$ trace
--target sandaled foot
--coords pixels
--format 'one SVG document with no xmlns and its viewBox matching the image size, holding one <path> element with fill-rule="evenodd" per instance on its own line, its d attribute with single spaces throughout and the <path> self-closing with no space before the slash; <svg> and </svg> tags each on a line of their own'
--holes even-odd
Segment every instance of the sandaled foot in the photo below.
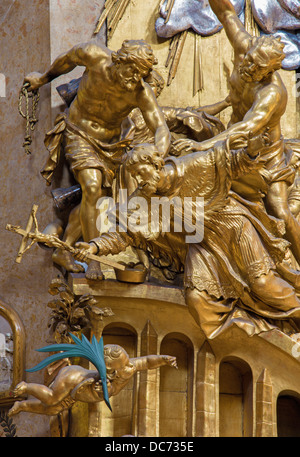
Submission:
<svg viewBox="0 0 300 457">
<path fill-rule="evenodd" d="M 88 268 L 85 275 L 86 279 L 96 281 L 98 280 L 99 281 L 104 279 L 104 276 L 101 269 L 100 263 L 95 261 L 91 261 L 88 266 Z"/>
<path fill-rule="evenodd" d="M 52 257 L 53 262 L 62 267 L 66 269 L 66 271 L 76 273 L 80 273 L 85 271 L 83 265 L 81 265 L 75 262 L 75 260 L 69 252 L 61 250 L 62 249 L 56 249 L 53 254 Z"/>
</svg>

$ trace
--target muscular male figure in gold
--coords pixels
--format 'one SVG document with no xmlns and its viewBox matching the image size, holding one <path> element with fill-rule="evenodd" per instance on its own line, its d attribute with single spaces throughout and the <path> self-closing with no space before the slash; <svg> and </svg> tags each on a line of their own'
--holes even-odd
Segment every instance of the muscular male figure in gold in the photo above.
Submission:
<svg viewBox="0 0 300 457">
<path fill-rule="evenodd" d="M 277 38 L 270 36 L 252 37 L 246 30 L 236 13 L 234 8 L 229 0 L 209 0 L 211 7 L 224 27 L 228 38 L 234 50 L 234 67 L 230 82 L 230 96 L 233 112 L 229 128 L 224 132 L 211 140 L 200 143 L 192 141 L 180 141 L 176 144 L 179 149 L 186 147 L 195 150 L 205 150 L 232 134 L 251 132 L 256 135 L 267 129 L 271 143 L 270 148 L 265 151 L 260 160 L 261 164 L 261 172 L 254 182 L 250 177 L 241 177 L 235 186 L 234 190 L 249 199 L 249 192 L 257 182 L 264 183 L 265 189 L 259 188 L 255 192 L 263 197 L 266 193 L 265 203 L 268 210 L 274 216 L 284 220 L 286 228 L 286 238 L 292 243 L 291 250 L 299 263 L 300 257 L 300 227 L 289 209 L 287 190 L 293 179 L 293 170 L 288 167 L 286 163 L 280 120 L 286 109 L 287 101 L 287 91 L 277 70 L 281 69 L 281 63 L 285 56 L 283 51 L 284 45 Z M 243 191 L 247 191 L 246 196 Z"/>
<path fill-rule="evenodd" d="M 120 51 L 112 52 L 104 46 L 95 41 L 77 45 L 67 52 L 58 57 L 44 74 L 32 73 L 25 78 L 25 82 L 29 83 L 29 90 L 34 90 L 48 83 L 60 75 L 68 73 L 77 66 L 84 66 L 85 70 L 76 97 L 67 111 L 66 124 L 63 140 L 65 155 L 70 167 L 82 189 L 82 199 L 80 217 L 84 241 L 88 241 L 98 235 L 96 221 L 98 214 L 96 206 L 98 200 L 103 194 L 103 189 L 111 186 L 115 172 L 122 160 L 124 152 L 123 144 L 119 143 L 122 127 L 122 122 L 134 108 L 139 107 L 148 126 L 155 134 L 155 144 L 163 157 L 167 154 L 170 142 L 170 135 L 164 117 L 159 108 L 151 88 L 143 79 L 149 75 L 156 60 L 150 46 L 143 41 L 125 40 Z M 100 279 L 102 276 L 99 264 L 91 263 L 87 272 L 88 279 Z M 68 254 L 59 251 L 56 255 L 56 262 L 63 266 L 72 260 Z M 111 147 L 112 143 L 118 146 Z"/>
</svg>

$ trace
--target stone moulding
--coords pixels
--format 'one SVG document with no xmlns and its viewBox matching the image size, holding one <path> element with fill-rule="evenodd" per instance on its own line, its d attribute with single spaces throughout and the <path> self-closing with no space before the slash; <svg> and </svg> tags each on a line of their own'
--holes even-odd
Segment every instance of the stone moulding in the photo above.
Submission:
<svg viewBox="0 0 300 457">
<path fill-rule="evenodd" d="M 186 307 L 183 288 L 175 286 L 168 286 L 151 283 L 135 284 L 123 283 L 113 279 L 108 279 L 104 281 L 93 284 L 85 279 L 84 275 L 80 274 L 71 274 L 69 277 L 69 284 L 75 295 L 92 294 L 98 297 L 118 297 L 136 299 L 144 299 L 155 302 L 163 302 L 169 304 L 174 304 Z M 284 352 L 292 358 L 300 361 L 300 351 L 295 351 L 295 345 L 300 344 L 278 329 L 274 329 L 256 335 Z"/>
</svg>

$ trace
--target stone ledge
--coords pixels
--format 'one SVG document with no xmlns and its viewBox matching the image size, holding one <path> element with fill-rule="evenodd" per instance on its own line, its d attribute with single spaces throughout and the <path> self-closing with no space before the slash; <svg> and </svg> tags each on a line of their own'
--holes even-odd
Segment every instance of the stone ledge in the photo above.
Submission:
<svg viewBox="0 0 300 457">
<path fill-rule="evenodd" d="M 140 299 L 170 304 L 182 305 L 186 307 L 184 296 L 184 290 L 180 287 L 151 282 L 138 284 L 121 282 L 115 279 L 110 278 L 103 281 L 90 281 L 86 279 L 84 274 L 75 274 L 73 273 L 69 275 L 68 282 L 75 295 L 93 294 L 96 297 L 110 297 L 130 299 Z M 279 330 L 275 329 L 270 331 L 260 333 L 256 336 L 263 339 L 290 356 L 294 359 L 300 362 L 300 344 L 296 347 L 297 343 L 290 337 Z"/>
<path fill-rule="evenodd" d="M 292 357 L 300 363 L 300 344 L 298 343 L 289 336 L 284 333 L 278 329 L 274 329 L 267 332 L 260 333 L 258 336 L 268 342 L 280 349 Z"/>
<path fill-rule="evenodd" d="M 108 297 L 115 297 L 143 299 L 162 302 L 172 303 L 184 306 L 186 306 L 185 302 L 183 289 L 178 287 L 152 283 L 150 282 L 139 284 L 121 282 L 114 279 L 106 279 L 103 281 L 90 281 L 85 278 L 84 274 L 70 274 L 68 281 L 69 285 L 72 289 L 75 295 L 91 294 L 97 297 L 107 296 Z"/>
</svg>

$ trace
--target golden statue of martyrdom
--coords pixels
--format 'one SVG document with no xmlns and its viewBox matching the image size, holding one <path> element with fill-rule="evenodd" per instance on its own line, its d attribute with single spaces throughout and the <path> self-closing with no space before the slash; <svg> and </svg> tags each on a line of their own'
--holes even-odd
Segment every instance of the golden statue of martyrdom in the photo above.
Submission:
<svg viewBox="0 0 300 457">
<path fill-rule="evenodd" d="M 179 140 L 176 145 L 180 149 L 205 150 L 213 146 L 217 141 L 225 139 L 231 134 L 252 132 L 254 136 L 268 129 L 271 145 L 260 158 L 261 168 L 260 173 L 246 175 L 240 178 L 234 185 L 234 190 L 245 198 L 249 198 L 249 188 L 253 188 L 259 179 L 267 184 L 264 196 L 261 188 L 256 192 L 265 198 L 265 204 L 269 213 L 285 222 L 286 230 L 285 238 L 291 243 L 291 249 L 297 261 L 300 261 L 300 226 L 290 211 L 288 203 L 288 189 L 294 178 L 294 172 L 286 163 L 285 151 L 280 122 L 282 116 L 285 112 L 287 104 L 287 92 L 278 71 L 285 56 L 283 51 L 284 47 L 279 38 L 271 36 L 252 37 L 246 30 L 236 13 L 234 8 L 229 0 L 210 0 L 211 7 L 224 27 L 228 38 L 234 50 L 234 67 L 230 82 L 230 96 L 233 112 L 229 128 L 213 139 L 200 143 L 190 140 Z"/>
<path fill-rule="evenodd" d="M 150 46 L 142 40 L 125 40 L 118 52 L 113 52 L 96 41 L 80 44 L 58 57 L 44 74 L 32 73 L 25 77 L 24 82 L 29 83 L 28 90 L 34 90 L 50 82 L 60 75 L 68 73 L 77 66 L 84 66 L 85 70 L 77 94 L 59 128 L 63 133 L 63 144 L 66 158 L 72 171 L 82 190 L 82 201 L 80 211 L 80 218 L 84 240 L 88 241 L 97 236 L 96 220 L 98 215 L 97 202 L 111 186 L 117 169 L 124 158 L 124 146 L 129 144 L 129 139 L 121 140 L 122 122 L 134 108 L 140 108 L 146 123 L 155 135 L 155 144 L 163 157 L 167 154 L 170 143 L 170 134 L 163 115 L 157 103 L 155 95 L 150 87 L 143 79 L 148 76 L 157 61 Z M 92 262 L 85 276 L 103 278 L 99 264 Z M 60 250 L 57 255 L 63 256 L 68 255 Z"/>
</svg>

